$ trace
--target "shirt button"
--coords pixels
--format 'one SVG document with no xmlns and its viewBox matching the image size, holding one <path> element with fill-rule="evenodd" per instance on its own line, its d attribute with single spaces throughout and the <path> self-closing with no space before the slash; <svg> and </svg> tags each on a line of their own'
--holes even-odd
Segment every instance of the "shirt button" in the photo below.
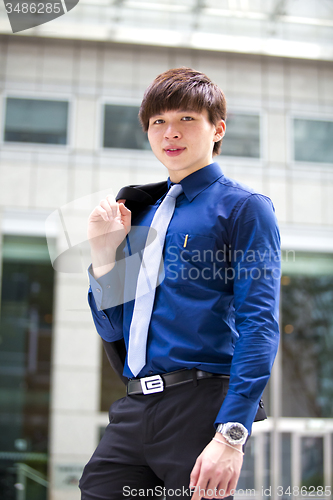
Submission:
<svg viewBox="0 0 333 500">
<path fill-rule="evenodd" d="M 148 373 L 150 374 L 153 374 L 153 371 L 151 370 L 150 369 Z"/>
<path fill-rule="evenodd" d="M 104 315 L 102 315 L 102 319 L 106 319 L 106 316 Z"/>
<path fill-rule="evenodd" d="M 109 289 L 110 289 L 110 285 L 107 285 L 106 288 Z"/>
<path fill-rule="evenodd" d="M 98 287 L 96 290 L 97 292 L 101 292 L 101 291 Z"/>
</svg>

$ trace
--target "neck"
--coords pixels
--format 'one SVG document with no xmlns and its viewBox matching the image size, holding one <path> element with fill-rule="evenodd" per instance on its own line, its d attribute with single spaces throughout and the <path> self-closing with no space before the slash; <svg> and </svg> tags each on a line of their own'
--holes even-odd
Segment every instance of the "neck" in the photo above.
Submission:
<svg viewBox="0 0 333 500">
<path fill-rule="evenodd" d="M 178 183 L 186 177 L 199 170 L 200 170 L 210 164 L 215 160 L 211 159 L 212 160 L 202 166 L 195 168 L 190 171 L 178 171 L 168 170 L 169 174 L 170 181 L 173 183 Z"/>
</svg>

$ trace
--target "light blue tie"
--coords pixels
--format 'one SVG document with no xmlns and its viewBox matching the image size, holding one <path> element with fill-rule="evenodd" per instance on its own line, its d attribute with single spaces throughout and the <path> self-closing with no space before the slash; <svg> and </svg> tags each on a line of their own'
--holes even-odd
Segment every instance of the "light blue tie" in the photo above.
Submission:
<svg viewBox="0 0 333 500">
<path fill-rule="evenodd" d="M 156 287 L 162 255 L 166 233 L 175 209 L 176 199 L 183 191 L 181 184 L 175 184 L 171 188 L 154 215 L 150 228 L 157 233 L 155 239 L 149 244 L 150 235 L 148 234 L 138 278 L 136 290 L 136 295 L 132 319 L 130 327 L 128 354 L 128 366 L 135 377 L 139 373 L 146 363 L 146 350 L 148 331 L 152 313 Z"/>
</svg>

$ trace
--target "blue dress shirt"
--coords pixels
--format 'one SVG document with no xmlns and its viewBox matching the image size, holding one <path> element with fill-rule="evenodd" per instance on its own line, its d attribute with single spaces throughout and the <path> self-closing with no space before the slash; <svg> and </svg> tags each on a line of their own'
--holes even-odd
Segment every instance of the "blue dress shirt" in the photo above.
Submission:
<svg viewBox="0 0 333 500">
<path fill-rule="evenodd" d="M 148 336 L 146 364 L 138 376 L 141 377 L 194 367 L 209 372 L 230 375 L 229 390 L 215 421 L 216 425 L 230 421 L 242 423 L 250 432 L 262 393 L 268 380 L 277 350 L 279 335 L 280 237 L 273 206 L 270 199 L 231 179 L 225 177 L 217 163 L 213 163 L 184 178 L 181 182 L 183 193 L 177 198 L 175 211 L 167 232 L 163 256 L 165 277 L 157 288 Z M 120 282 L 126 279 L 126 258 L 139 256 L 138 239 L 134 229 L 131 242 L 132 229 L 122 251 L 124 260 L 118 261 L 112 271 L 96 281 L 90 273 L 89 302 L 97 330 L 103 339 L 110 342 L 124 338 L 127 348 L 135 295 L 126 298 L 116 297 Z M 161 199 L 155 204 L 143 210 L 133 222 L 137 228 L 148 228 Z M 124 377 L 134 377 L 125 361 Z"/>
</svg>

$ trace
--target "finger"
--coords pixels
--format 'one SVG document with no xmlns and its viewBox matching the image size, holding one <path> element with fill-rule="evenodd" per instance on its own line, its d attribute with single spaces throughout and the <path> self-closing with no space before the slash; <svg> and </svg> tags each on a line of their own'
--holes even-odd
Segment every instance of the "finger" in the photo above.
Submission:
<svg viewBox="0 0 333 500">
<path fill-rule="evenodd" d="M 108 222 L 109 220 L 108 214 L 104 208 L 100 206 L 96 206 L 94 210 L 91 215 L 91 220 L 95 220 L 100 218 L 101 217 L 104 221 Z"/>
<path fill-rule="evenodd" d="M 219 484 L 216 488 L 217 493 L 216 496 L 217 499 L 223 499 L 227 497 L 225 496 L 229 496 L 229 494 L 227 495 L 225 490 L 222 485 Z"/>
<path fill-rule="evenodd" d="M 117 203 L 115 198 L 113 194 L 108 194 L 105 198 L 110 204 L 111 205 L 115 205 Z"/>
<path fill-rule="evenodd" d="M 224 488 L 222 484 L 218 484 L 216 487 L 216 493 L 217 491 L 216 498 L 219 499 L 223 499 L 227 497 L 225 496 L 229 496 L 229 492 L 227 495 L 227 491 L 226 488 Z"/>
<path fill-rule="evenodd" d="M 232 489 L 230 486 L 230 477 L 225 471 L 222 478 L 217 486 L 217 489 L 219 493 L 219 496 L 216 498 L 224 498 L 229 496 L 230 494 L 230 490 Z"/>
<path fill-rule="evenodd" d="M 229 495 L 231 495 L 236 489 L 236 488 L 238 481 L 238 477 L 233 476 L 230 480 L 228 486 L 226 490 L 226 494 Z"/>
<path fill-rule="evenodd" d="M 214 499 L 212 500 L 219 499 L 224 499 L 226 496 L 226 490 L 221 486 L 217 483 L 210 481 L 206 488 L 205 495 L 205 499 Z"/>
<path fill-rule="evenodd" d="M 120 204 L 119 207 L 119 212 L 121 220 L 126 232 L 127 235 L 131 229 L 131 211 L 124 206 L 124 204 Z"/>
<path fill-rule="evenodd" d="M 212 499 L 219 498 L 223 498 L 222 494 L 226 493 L 225 492 L 224 490 L 220 488 L 221 492 L 222 493 L 218 494 L 218 482 L 211 479 L 209 482 L 206 493 L 208 499 L 209 498 L 214 498 Z"/>
<path fill-rule="evenodd" d="M 237 485 L 237 481 L 231 481 L 232 478 L 225 478 L 218 484 L 217 489 L 218 494 L 217 498 L 219 498 L 223 499 L 230 496 L 234 495 L 235 490 Z"/>
<path fill-rule="evenodd" d="M 227 470 L 223 466 L 222 464 L 217 464 L 215 468 L 214 472 L 211 476 L 209 484 L 209 489 L 215 490 L 218 492 L 215 498 L 225 498 L 229 482 L 229 477 L 231 480 L 231 477 Z"/>
<path fill-rule="evenodd" d="M 107 212 L 109 219 L 110 220 L 115 217 L 117 216 L 117 210 L 113 211 L 109 201 L 108 199 L 104 199 L 100 201 L 100 206 Z M 115 212 L 115 216 L 114 214 Z"/>
<path fill-rule="evenodd" d="M 197 459 L 193 468 L 190 475 L 190 488 L 196 486 L 199 476 L 200 473 L 201 461 L 200 459 Z"/>
<path fill-rule="evenodd" d="M 117 217 L 118 213 L 118 205 L 114 197 L 115 196 L 109 195 L 106 198 L 107 201 L 110 207 L 112 216 L 113 218 Z"/>
<path fill-rule="evenodd" d="M 194 495 L 192 496 L 192 500 L 200 500 L 200 499 L 205 497 L 205 492 L 207 491 L 207 487 L 209 482 L 209 477 L 205 474 L 203 474 L 201 469 L 201 472 L 196 485 Z"/>
<path fill-rule="evenodd" d="M 116 200 L 119 204 L 123 203 L 124 205 L 126 201 L 126 199 L 118 199 L 120 200 Z"/>
</svg>

